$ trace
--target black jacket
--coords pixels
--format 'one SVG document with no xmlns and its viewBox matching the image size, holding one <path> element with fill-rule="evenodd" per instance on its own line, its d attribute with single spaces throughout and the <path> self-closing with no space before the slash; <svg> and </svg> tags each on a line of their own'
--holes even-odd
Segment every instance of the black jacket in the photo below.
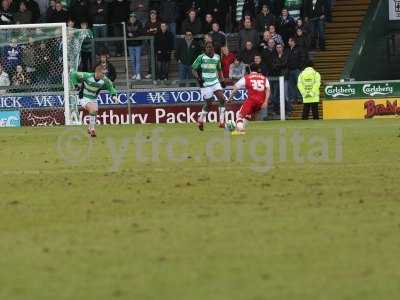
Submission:
<svg viewBox="0 0 400 300">
<path fill-rule="evenodd" d="M 270 50 L 266 47 L 264 47 L 260 49 L 260 53 L 262 60 L 265 65 L 267 69 L 267 75 L 271 75 L 273 71 L 273 57 L 274 57 L 276 53 L 275 50 Z"/>
<path fill-rule="evenodd" d="M 110 4 L 109 9 L 109 22 L 112 23 L 118 23 L 125 22 L 128 20 L 129 10 L 129 3 L 127 0 L 117 1 L 119 0 L 115 0 Z"/>
<path fill-rule="evenodd" d="M 162 2 L 161 0 L 160 11 L 160 16 L 162 21 L 167 23 L 171 23 L 176 22 L 176 21 L 178 14 L 178 9 L 175 0 L 163 0 Z"/>
<path fill-rule="evenodd" d="M 193 39 L 188 47 L 188 45 L 185 39 L 178 39 L 177 42 L 176 55 L 176 59 L 182 63 L 183 64 L 188 66 L 193 64 L 193 63 L 201 51 L 201 49 L 198 43 L 194 40 Z"/>
<path fill-rule="evenodd" d="M 296 45 L 291 50 L 290 46 L 287 51 L 288 55 L 287 61 L 289 70 L 293 70 L 297 69 L 302 70 L 306 62 L 306 58 L 305 51 L 300 47 Z"/>
<path fill-rule="evenodd" d="M 252 48 L 254 49 L 249 50 L 245 49 L 239 52 L 238 56 L 239 60 L 248 65 L 249 65 L 254 62 L 254 58 L 257 53 L 256 49 Z"/>
<path fill-rule="evenodd" d="M 103 0 L 99 3 L 95 1 L 90 4 L 89 11 L 89 16 L 93 24 L 107 24 L 109 16 L 107 15 L 109 14 L 108 7 L 107 3 Z M 103 10 L 100 13 L 99 10 Z"/>
<path fill-rule="evenodd" d="M 40 10 L 39 6 L 37 2 L 32 0 L 25 0 L 24 2 L 26 3 L 27 9 L 31 11 L 32 13 L 32 21 L 33 23 L 37 23 L 41 17 Z M 16 2 L 15 0 L 14 2 Z M 18 3 L 20 3 L 19 1 Z"/>
<path fill-rule="evenodd" d="M 183 21 L 181 30 L 182 34 L 186 34 L 184 33 L 188 31 L 192 32 L 193 35 L 201 34 L 202 32 L 202 25 L 200 20 L 197 16 L 193 23 L 190 21 L 189 17 Z"/>
<path fill-rule="evenodd" d="M 257 16 L 256 21 L 256 30 L 259 32 L 263 32 L 266 30 L 268 30 L 270 25 L 274 25 L 275 23 L 275 17 L 270 13 L 266 15 L 265 15 L 261 13 Z"/>
<path fill-rule="evenodd" d="M 157 57 L 158 62 L 159 61 L 170 61 L 171 57 L 171 52 L 173 48 L 173 36 L 171 32 L 167 31 L 163 34 L 161 31 L 156 34 L 154 44 Z"/>
<path fill-rule="evenodd" d="M 220 24 L 221 28 L 224 28 L 226 16 L 228 12 L 228 6 L 225 0 L 206 0 L 205 3 L 205 13 L 208 13 L 212 15 L 214 19 L 215 20 Z M 203 15 L 205 15 L 204 13 L 203 11 Z"/>
<path fill-rule="evenodd" d="M 143 26 L 139 20 L 137 20 L 133 23 L 129 22 L 126 24 L 126 30 L 127 38 L 136 38 L 144 35 L 144 31 Z M 127 42 L 127 46 L 130 47 L 134 47 L 141 46 L 143 42 L 138 40 L 128 40 Z"/>
<path fill-rule="evenodd" d="M 85 0 L 76 0 L 72 6 L 69 11 L 70 15 L 69 17 L 74 20 L 77 27 L 80 27 L 80 23 L 85 22 L 89 22 L 90 24 L 91 20 L 89 18 L 90 14 L 89 13 L 89 5 L 87 1 Z"/>
<path fill-rule="evenodd" d="M 212 24 L 214 21 L 214 20 L 210 23 L 208 23 L 204 21 L 204 22 L 202 26 L 202 32 L 203 34 L 207 34 L 211 32 L 212 30 Z"/>
<path fill-rule="evenodd" d="M 60 11 L 55 10 L 50 17 L 49 20 L 50 23 L 63 23 L 67 22 L 68 16 L 68 12 L 63 9 Z"/>
<path fill-rule="evenodd" d="M 275 76 L 284 76 L 286 79 L 288 75 L 288 71 L 287 62 L 288 64 L 287 57 L 287 53 L 285 50 L 283 54 L 280 58 L 278 55 L 278 53 L 275 53 L 275 54 L 272 61 L 273 61 L 273 66 L 272 75 Z"/>
<path fill-rule="evenodd" d="M 296 24 L 294 19 L 290 16 L 289 16 L 285 19 L 281 17 L 278 18 L 277 26 L 278 26 L 277 30 L 281 35 L 283 39 L 285 44 L 287 44 L 289 37 L 295 35 L 295 28 Z"/>
<path fill-rule="evenodd" d="M 212 38 L 213 44 L 217 53 L 220 54 L 221 47 L 225 46 L 226 42 L 226 37 L 224 33 L 212 31 L 210 34 L 210 35 Z"/>
<path fill-rule="evenodd" d="M 324 14 L 324 7 L 323 0 L 317 0 L 317 1 L 314 7 L 313 6 L 312 0 L 304 0 L 303 12 L 304 16 L 310 19 L 318 18 L 322 15 Z"/>
</svg>

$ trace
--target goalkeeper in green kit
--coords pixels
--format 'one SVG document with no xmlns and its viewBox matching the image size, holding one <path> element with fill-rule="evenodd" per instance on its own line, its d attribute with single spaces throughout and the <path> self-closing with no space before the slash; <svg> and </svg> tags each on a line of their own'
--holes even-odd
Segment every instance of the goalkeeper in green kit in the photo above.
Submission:
<svg viewBox="0 0 400 300">
<path fill-rule="evenodd" d="M 98 95 L 101 90 L 107 90 L 111 95 L 113 100 L 117 103 L 117 92 L 112 82 L 104 75 L 104 71 L 102 66 L 97 66 L 94 73 L 71 71 L 70 77 L 71 85 L 79 90 L 79 102 L 82 107 L 87 111 L 90 117 L 89 120 L 88 134 L 92 137 L 96 137 L 95 124 L 96 126 L 97 113 L 98 109 L 97 98 Z"/>
</svg>

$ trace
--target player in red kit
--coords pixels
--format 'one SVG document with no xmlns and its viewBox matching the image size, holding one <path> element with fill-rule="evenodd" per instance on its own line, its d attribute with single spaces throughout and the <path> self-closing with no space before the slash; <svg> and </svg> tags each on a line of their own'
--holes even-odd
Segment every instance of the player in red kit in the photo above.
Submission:
<svg viewBox="0 0 400 300">
<path fill-rule="evenodd" d="M 232 132 L 232 135 L 240 135 L 245 133 L 246 122 L 251 119 L 254 115 L 262 109 L 266 108 L 268 104 L 268 100 L 270 96 L 270 85 L 268 80 L 265 76 L 260 73 L 259 65 L 251 64 L 250 69 L 251 73 L 240 79 L 234 86 L 233 90 L 229 99 L 230 102 L 236 93 L 240 89 L 246 89 L 248 96 L 247 98 L 239 110 L 236 122 L 236 131 Z"/>
</svg>

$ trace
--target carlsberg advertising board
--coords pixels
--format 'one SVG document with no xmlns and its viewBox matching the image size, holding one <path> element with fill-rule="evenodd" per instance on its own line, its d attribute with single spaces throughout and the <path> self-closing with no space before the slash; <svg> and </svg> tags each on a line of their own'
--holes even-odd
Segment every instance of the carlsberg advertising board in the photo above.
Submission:
<svg viewBox="0 0 400 300">
<path fill-rule="evenodd" d="M 388 81 L 386 82 L 378 81 L 376 82 L 357 82 L 335 83 L 326 85 L 324 91 L 326 99 L 351 99 L 368 98 L 372 97 L 375 98 L 400 97 L 400 81 Z"/>
</svg>

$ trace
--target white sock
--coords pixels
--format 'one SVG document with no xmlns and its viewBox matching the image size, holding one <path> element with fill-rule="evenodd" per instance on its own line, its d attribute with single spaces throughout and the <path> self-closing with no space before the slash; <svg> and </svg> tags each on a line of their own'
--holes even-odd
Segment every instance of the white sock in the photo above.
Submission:
<svg viewBox="0 0 400 300">
<path fill-rule="evenodd" d="M 247 120 L 246 119 L 238 118 L 236 124 L 236 129 L 239 131 L 244 131 L 245 129 L 246 124 Z"/>
<path fill-rule="evenodd" d="M 225 121 L 225 108 L 224 106 L 220 106 L 219 109 L 219 119 L 220 123 L 224 123 Z"/>
<path fill-rule="evenodd" d="M 97 116 L 95 115 L 90 115 L 89 120 L 89 129 L 94 129 L 96 124 L 96 120 Z"/>
<path fill-rule="evenodd" d="M 199 117 L 199 122 L 205 122 L 206 120 L 206 119 L 208 112 L 204 110 L 202 110 Z"/>
</svg>

